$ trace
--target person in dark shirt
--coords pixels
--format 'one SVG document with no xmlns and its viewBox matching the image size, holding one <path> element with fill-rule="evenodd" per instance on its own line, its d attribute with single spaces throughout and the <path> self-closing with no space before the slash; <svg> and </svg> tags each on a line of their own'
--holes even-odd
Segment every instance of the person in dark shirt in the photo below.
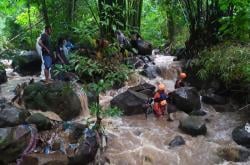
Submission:
<svg viewBox="0 0 250 165">
<path fill-rule="evenodd" d="M 48 83 L 51 81 L 49 79 L 50 75 L 49 71 L 52 65 L 52 57 L 53 53 L 51 49 L 51 45 L 50 36 L 52 32 L 52 30 L 50 26 L 46 26 L 45 28 L 45 32 L 41 35 L 41 37 L 39 41 L 39 44 L 42 48 L 42 54 L 44 62 L 45 68 L 44 72 L 45 76 L 45 82 Z"/>
<path fill-rule="evenodd" d="M 187 76 L 186 73 L 182 73 L 184 72 L 180 73 L 179 77 L 176 81 L 175 85 L 175 89 L 182 87 L 186 86 L 185 85 L 184 81 Z"/>
<path fill-rule="evenodd" d="M 66 41 L 64 38 L 59 38 L 58 41 L 57 45 L 56 50 L 57 63 L 64 64 L 69 64 L 69 63 L 66 57 L 65 58 L 64 48 L 63 48 Z"/>
</svg>

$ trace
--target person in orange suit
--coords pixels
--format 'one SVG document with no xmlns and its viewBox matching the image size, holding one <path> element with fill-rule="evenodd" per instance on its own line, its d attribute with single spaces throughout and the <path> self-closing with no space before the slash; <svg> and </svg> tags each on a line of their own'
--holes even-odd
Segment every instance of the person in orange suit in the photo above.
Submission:
<svg viewBox="0 0 250 165">
<path fill-rule="evenodd" d="M 187 76 L 185 72 L 184 74 L 183 72 L 179 74 L 179 77 L 176 81 L 175 85 L 175 89 L 182 87 L 186 86 L 185 85 L 184 80 L 185 80 Z"/>
<path fill-rule="evenodd" d="M 168 96 L 165 92 L 165 85 L 161 83 L 158 85 L 158 89 L 154 96 L 154 102 L 153 109 L 156 116 L 157 117 L 165 116 L 164 115 L 167 104 L 167 100 Z"/>
</svg>

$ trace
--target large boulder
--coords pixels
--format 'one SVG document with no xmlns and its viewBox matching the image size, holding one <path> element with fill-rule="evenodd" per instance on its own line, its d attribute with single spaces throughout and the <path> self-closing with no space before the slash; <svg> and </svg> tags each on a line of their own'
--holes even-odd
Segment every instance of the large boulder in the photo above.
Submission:
<svg viewBox="0 0 250 165">
<path fill-rule="evenodd" d="M 49 119 L 43 115 L 39 113 L 34 113 L 36 114 L 33 114 L 26 119 L 26 122 L 29 124 L 34 124 L 36 125 L 38 130 L 46 130 L 50 129 L 52 125 Z"/>
<path fill-rule="evenodd" d="M 183 87 L 176 89 L 172 94 L 173 105 L 174 103 L 178 109 L 183 111 L 187 113 L 189 113 L 193 111 L 197 111 L 200 110 L 201 106 L 200 97 L 198 91 L 193 87 Z"/>
<path fill-rule="evenodd" d="M 69 157 L 69 165 L 86 165 L 91 162 L 94 161 L 95 157 L 96 154 L 99 146 L 97 141 L 97 137 L 95 136 L 98 136 L 94 131 L 90 129 L 86 129 L 85 131 L 84 140 L 80 141 L 80 143 L 75 155 L 73 157 Z"/>
<path fill-rule="evenodd" d="M 205 123 L 201 118 L 194 116 L 190 116 L 181 120 L 180 121 L 179 128 L 184 131 L 184 132 L 193 136 L 201 135 L 205 135 L 207 131 L 207 129 Z"/>
<path fill-rule="evenodd" d="M 226 104 L 226 99 L 223 97 L 213 93 L 213 92 L 208 91 L 208 92 L 203 95 L 202 97 L 202 101 L 207 104 L 215 104 L 222 105 Z"/>
<path fill-rule="evenodd" d="M 143 105 L 148 101 L 148 98 L 152 97 L 153 93 L 155 87 L 152 86 L 148 84 L 143 84 L 145 85 L 142 85 L 128 89 L 127 91 L 115 97 L 111 100 L 111 106 L 116 106 L 122 110 L 124 115 L 131 115 L 144 113 L 145 110 Z M 142 87 L 144 86 L 145 88 Z"/>
<path fill-rule="evenodd" d="M 142 83 L 144 84 L 140 84 L 140 85 L 129 88 L 129 90 L 141 93 L 147 95 L 148 97 L 152 97 L 154 96 L 154 92 L 156 88 L 154 85 L 147 83 Z"/>
<path fill-rule="evenodd" d="M 57 81 L 50 84 L 44 84 L 40 82 L 38 82 L 28 85 L 24 90 L 23 94 L 22 99 L 24 102 L 25 107 L 28 109 L 32 109 L 46 111 L 50 111 L 54 112 L 60 116 L 63 120 L 70 120 L 79 115 L 82 109 L 80 100 L 76 93 L 74 91 L 72 86 L 68 83 L 63 82 L 59 81 Z"/>
<path fill-rule="evenodd" d="M 22 110 L 7 104 L 5 100 L 3 99 L 1 99 L 0 102 L 0 128 L 5 127 L 15 126 L 21 124 L 22 124 L 26 121 L 24 120 L 31 114 L 26 110 Z"/>
<path fill-rule="evenodd" d="M 17 56 L 13 59 L 12 66 L 15 69 L 13 70 L 24 76 L 27 75 L 35 75 L 40 73 L 41 71 L 41 62 L 42 64 L 41 58 L 37 53 L 36 51 L 24 51 L 21 55 Z"/>
<path fill-rule="evenodd" d="M 246 123 L 248 124 L 243 125 L 245 126 L 240 126 L 235 128 L 232 133 L 232 137 L 235 142 L 240 145 L 242 145 L 248 148 L 250 148 L 250 124 Z"/>
<path fill-rule="evenodd" d="M 0 164 L 6 165 L 11 162 L 15 162 L 24 152 L 25 150 L 25 153 L 30 153 L 35 148 L 36 142 L 36 135 L 37 131 L 35 127 L 30 125 L 21 125 L 16 127 L 0 128 Z"/>
<path fill-rule="evenodd" d="M 153 50 L 152 46 L 153 45 L 148 42 L 140 39 L 139 39 L 135 40 L 133 40 L 131 41 L 131 45 L 136 49 L 137 49 L 139 55 L 151 55 L 152 53 L 152 48 Z"/>
<path fill-rule="evenodd" d="M 7 82 L 7 75 L 6 75 L 6 71 L 3 69 L 0 68 L 0 84 Z M 1 65 L 1 64 L 0 64 Z M 1 66 L 0 67 L 1 67 Z"/>
</svg>

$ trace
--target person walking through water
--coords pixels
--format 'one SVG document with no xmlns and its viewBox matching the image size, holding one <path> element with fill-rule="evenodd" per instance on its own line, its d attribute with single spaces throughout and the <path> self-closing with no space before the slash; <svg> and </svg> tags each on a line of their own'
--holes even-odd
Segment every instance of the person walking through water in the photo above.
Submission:
<svg viewBox="0 0 250 165">
<path fill-rule="evenodd" d="M 158 85 L 158 89 L 154 96 L 154 102 L 153 109 L 156 116 L 157 117 L 165 116 L 164 115 L 166 109 L 167 103 L 167 99 L 168 97 L 166 93 L 165 92 L 165 85 L 161 83 Z"/>
<path fill-rule="evenodd" d="M 45 28 L 45 32 L 41 35 L 39 42 L 39 44 L 42 48 L 42 55 L 44 63 L 45 68 L 44 71 L 45 79 L 45 83 L 48 83 L 52 81 L 49 79 L 50 75 L 49 71 L 52 65 L 52 57 L 53 53 L 51 49 L 51 45 L 50 36 L 52 32 L 52 30 L 50 26 L 46 26 Z"/>
</svg>

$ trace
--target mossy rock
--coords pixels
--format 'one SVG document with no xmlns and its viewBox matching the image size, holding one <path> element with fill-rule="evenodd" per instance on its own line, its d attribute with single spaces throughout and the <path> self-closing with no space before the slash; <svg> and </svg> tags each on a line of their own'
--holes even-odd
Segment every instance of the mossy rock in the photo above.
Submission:
<svg viewBox="0 0 250 165">
<path fill-rule="evenodd" d="M 18 157 L 19 159 L 21 155 L 30 142 L 35 139 L 32 139 L 31 132 L 36 132 L 36 128 L 30 125 L 19 125 L 21 126 L 14 127 L 0 128 L 0 164 L 6 165 L 12 162 L 15 162 Z"/>
<path fill-rule="evenodd" d="M 33 114 L 25 120 L 29 124 L 34 124 L 36 125 L 38 130 L 46 130 L 50 129 L 52 125 L 49 119 L 43 115 L 39 113 L 34 113 L 36 114 Z"/>
<path fill-rule="evenodd" d="M 63 120 L 70 120 L 79 115 L 81 110 L 81 103 L 77 95 L 74 91 L 69 83 L 62 82 L 58 81 L 46 85 L 40 82 L 35 83 L 31 84 L 24 89 L 23 98 L 25 106 L 28 109 L 35 109 L 45 111 L 52 111 L 59 115 Z"/>
</svg>

